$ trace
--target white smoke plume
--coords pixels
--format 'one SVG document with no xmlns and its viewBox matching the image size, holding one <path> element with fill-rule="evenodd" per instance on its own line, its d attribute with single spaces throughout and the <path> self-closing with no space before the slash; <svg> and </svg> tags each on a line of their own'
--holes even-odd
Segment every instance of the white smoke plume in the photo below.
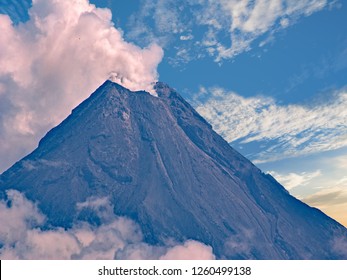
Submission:
<svg viewBox="0 0 347 280">
<path fill-rule="evenodd" d="M 87 208 L 94 211 L 101 221 L 101 225 L 97 226 L 84 222 L 79 222 L 69 229 L 58 228 L 42 229 L 47 228 L 45 216 L 40 212 L 34 203 L 26 199 L 22 193 L 14 190 L 8 190 L 6 200 L 0 200 L 0 259 L 103 259 L 188 259 L 215 259 L 211 247 L 196 241 L 189 240 L 182 244 L 176 244 L 165 246 L 155 246 L 144 243 L 140 227 L 130 219 L 113 215 L 111 204 L 107 198 L 90 199 L 78 205 L 79 210 Z"/>
<path fill-rule="evenodd" d="M 70 112 L 74 108 L 109 77 L 115 81 L 132 90 L 144 90 L 151 91 L 153 84 L 158 78 L 157 67 L 163 56 L 163 51 L 158 45 L 152 44 L 144 49 L 125 41 L 121 30 L 116 29 L 111 20 L 112 16 L 110 10 L 98 8 L 87 0 L 33 0 L 32 7 L 29 11 L 30 19 L 26 22 L 15 25 L 7 15 L 0 15 L 0 159 L 0 172 L 33 149 L 45 132 L 63 120 Z"/>
</svg>

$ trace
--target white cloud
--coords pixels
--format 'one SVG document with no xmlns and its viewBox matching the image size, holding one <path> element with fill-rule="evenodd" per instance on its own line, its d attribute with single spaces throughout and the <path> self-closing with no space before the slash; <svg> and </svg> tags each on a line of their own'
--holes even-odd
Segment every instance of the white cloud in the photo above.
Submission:
<svg viewBox="0 0 347 280">
<path fill-rule="evenodd" d="M 78 205 L 79 211 L 88 208 L 97 214 L 101 221 L 101 226 L 95 226 L 85 222 L 77 222 L 70 229 L 52 228 L 45 224 L 46 219 L 38 209 L 35 204 L 25 198 L 23 194 L 17 191 L 8 190 L 6 200 L 0 200 L 0 259 L 112 259 L 116 258 L 123 259 L 215 259 L 211 247 L 193 240 L 189 240 L 182 244 L 172 244 L 165 246 L 155 246 L 144 243 L 140 227 L 130 219 L 115 216 L 109 200 L 105 198 L 90 198 L 85 202 Z M 49 228 L 43 231 L 42 227 Z"/>
<path fill-rule="evenodd" d="M 310 172 L 306 172 L 296 173 L 292 172 L 287 174 L 281 174 L 277 172 L 273 171 L 269 171 L 270 174 L 288 190 L 290 190 L 296 187 L 304 186 L 310 183 L 313 179 L 318 177 L 322 175 L 321 170 L 316 170 L 318 171 Z"/>
<path fill-rule="evenodd" d="M 113 220 L 114 216 L 113 211 L 113 207 L 107 197 L 98 198 L 90 197 L 85 202 L 81 203 L 77 203 L 77 209 L 78 211 L 82 211 L 86 209 L 91 210 L 100 218 L 102 222 L 109 222 Z"/>
<path fill-rule="evenodd" d="M 259 153 L 253 158 L 255 162 L 259 163 L 325 151 L 333 150 L 347 146 L 347 114 L 345 109 L 347 105 L 347 94 L 344 90 L 338 93 L 329 102 L 309 106 L 299 105 L 280 105 L 273 99 L 260 96 L 256 97 L 245 98 L 233 92 L 227 92 L 219 88 L 211 88 L 208 93 L 206 89 L 197 95 L 193 101 L 195 104 L 196 110 L 212 124 L 214 129 L 224 137 L 229 142 L 238 141 L 244 144 L 256 141 L 272 141 L 270 147 Z"/>
<path fill-rule="evenodd" d="M 192 240 L 188 240 L 184 244 L 180 245 L 177 245 L 169 249 L 168 250 L 164 255 L 159 258 L 162 260 L 211 260 L 215 259 L 215 257 L 212 251 L 212 247 L 206 245 L 196 241 Z"/>
<path fill-rule="evenodd" d="M 0 155 L 1 161 L 0 171 L 7 167 L 26 153 L 30 151 L 47 130 L 57 124 L 68 115 L 71 110 L 87 97 L 112 74 L 116 81 L 133 90 L 144 89 L 150 91 L 153 84 L 157 79 L 157 66 L 163 55 L 162 49 L 158 45 L 153 44 L 143 49 L 124 41 L 122 32 L 113 26 L 110 10 L 97 8 L 86 0 L 73 1 L 61 0 L 34 0 L 33 5 L 29 12 L 31 20 L 14 26 L 9 17 L 5 15 L 0 15 L 0 105 Z"/>
<path fill-rule="evenodd" d="M 180 40 L 184 41 L 191 40 L 195 37 L 191 34 L 188 35 L 182 35 L 180 36 Z"/>
<path fill-rule="evenodd" d="M 260 242 L 255 238 L 255 233 L 253 229 L 243 228 L 240 232 L 236 233 L 235 233 L 230 237 L 228 239 L 225 243 L 225 250 L 227 251 L 228 255 L 233 255 L 235 256 L 240 255 L 247 256 L 248 259 L 253 259 L 254 257 L 252 253 L 252 248 L 256 247 L 251 243 L 255 243 Z M 256 245 L 259 246 L 259 244 Z"/>
<path fill-rule="evenodd" d="M 241 53 L 250 49 L 252 42 L 262 35 L 271 35 L 280 29 L 286 28 L 302 17 L 308 16 L 328 6 L 328 0 L 306 0 L 298 1 L 276 0 L 198 0 L 181 1 L 165 0 L 147 0 L 145 6 L 140 13 L 133 17 L 133 31 L 132 36 L 137 38 L 156 37 L 161 44 L 166 45 L 175 37 L 171 34 L 184 34 L 199 27 L 199 32 L 193 33 L 195 39 L 201 43 L 196 45 L 198 51 L 202 48 L 215 58 L 218 62 L 224 59 L 229 59 Z M 148 20 L 154 20 L 154 26 L 152 29 L 146 24 Z M 231 40 L 224 40 L 227 36 Z"/>
<path fill-rule="evenodd" d="M 244 1 L 230 0 L 219 0 L 225 17 L 225 15 L 229 16 L 230 24 L 230 30 L 231 44 L 229 47 L 222 44 L 217 44 L 216 47 L 218 51 L 217 61 L 228 58 L 230 58 L 250 48 L 252 42 L 260 36 L 268 32 L 274 32 L 281 28 L 286 28 L 298 18 L 304 16 L 308 16 L 324 8 L 327 4 L 327 0 L 311 0 L 297 1 L 275 0 L 248 0 Z M 210 3 L 212 0 L 208 0 Z"/>
<path fill-rule="evenodd" d="M 116 255 L 116 259 L 137 259 L 146 260 L 150 259 L 171 260 L 213 260 L 216 258 L 213 252 L 212 247 L 196 241 L 192 240 L 188 240 L 181 244 L 172 244 L 165 246 L 155 246 L 144 243 L 137 243 L 126 246 L 123 250 L 119 250 Z"/>
<path fill-rule="evenodd" d="M 29 227 L 35 227 L 42 224 L 44 221 L 44 216 L 40 214 L 36 206 L 32 203 L 24 198 L 23 195 L 16 191 L 11 190 L 7 192 L 7 201 L 0 201 L 0 243 L 5 243 L 11 246 L 18 240 L 22 238 L 25 233 L 25 230 Z M 10 202 L 10 207 L 7 206 Z"/>
</svg>

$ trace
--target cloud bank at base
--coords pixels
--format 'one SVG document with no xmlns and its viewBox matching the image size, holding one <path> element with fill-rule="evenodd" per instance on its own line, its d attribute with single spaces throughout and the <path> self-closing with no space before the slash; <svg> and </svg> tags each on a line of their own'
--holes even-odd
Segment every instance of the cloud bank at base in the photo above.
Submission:
<svg viewBox="0 0 347 280">
<path fill-rule="evenodd" d="M 0 156 L 2 160 L 0 166 L 0 172 L 34 148 L 38 141 L 48 129 L 57 124 L 65 118 L 73 108 L 86 98 L 104 81 L 111 75 L 113 80 L 133 90 L 144 90 L 151 91 L 153 84 L 158 78 L 157 67 L 163 56 L 163 51 L 157 44 L 151 44 L 146 48 L 142 49 L 133 44 L 124 41 L 122 32 L 114 27 L 111 20 L 112 16 L 110 10 L 97 8 L 86 0 L 73 1 L 61 0 L 33 0 L 32 7 L 29 11 L 30 19 L 26 22 L 15 25 L 7 15 L 0 15 Z"/>
<path fill-rule="evenodd" d="M 144 243 L 140 227 L 129 219 L 115 216 L 112 211 L 112 207 L 107 198 L 91 199 L 79 205 L 79 209 L 87 208 L 94 211 L 100 218 L 102 224 L 98 226 L 85 222 L 78 222 L 71 229 L 55 228 L 48 228 L 46 217 L 40 212 L 35 204 L 25 198 L 20 192 L 13 190 L 8 190 L 6 200 L 0 201 L 0 259 L 122 259 L 215 259 L 211 246 L 192 240 L 188 240 L 182 244 L 172 241 L 166 246 L 154 246 Z"/>
</svg>

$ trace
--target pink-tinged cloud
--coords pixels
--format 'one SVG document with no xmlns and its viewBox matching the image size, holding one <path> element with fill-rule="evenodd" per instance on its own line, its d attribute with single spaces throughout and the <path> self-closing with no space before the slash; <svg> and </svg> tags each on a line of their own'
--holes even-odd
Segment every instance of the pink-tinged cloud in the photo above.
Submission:
<svg viewBox="0 0 347 280">
<path fill-rule="evenodd" d="M 168 250 L 164 255 L 159 258 L 162 260 L 214 260 L 215 258 L 214 254 L 213 253 L 212 247 L 196 241 L 192 240 L 188 240 L 183 244 L 177 245 L 169 249 Z"/>
<path fill-rule="evenodd" d="M 61 121 L 69 114 L 71 110 L 85 99 L 100 85 L 110 77 L 115 81 L 133 90 L 144 90 L 151 91 L 153 84 L 158 78 L 157 67 L 163 57 L 163 51 L 158 45 L 153 44 L 143 49 L 124 40 L 122 32 L 113 26 L 110 10 L 97 8 L 86 0 L 71 1 L 67 0 L 34 0 L 32 7 L 29 12 L 30 20 L 15 26 L 7 15 L 0 15 L 0 154 L 2 160 L 0 164 L 0 172 L 34 148 L 38 141 L 46 131 Z"/>
</svg>

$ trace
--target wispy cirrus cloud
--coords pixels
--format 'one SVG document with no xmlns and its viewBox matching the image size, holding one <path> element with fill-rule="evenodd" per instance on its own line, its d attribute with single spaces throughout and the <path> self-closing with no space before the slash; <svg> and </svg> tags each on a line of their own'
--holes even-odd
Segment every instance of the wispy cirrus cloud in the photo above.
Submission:
<svg viewBox="0 0 347 280">
<path fill-rule="evenodd" d="M 271 143 L 261 151 L 249 156 L 257 163 L 260 163 L 304 155 L 333 150 L 347 146 L 347 114 L 345 109 L 347 105 L 347 93 L 343 90 L 335 94 L 329 101 L 308 105 L 298 105 L 294 104 L 280 105 L 274 99 L 262 96 L 246 98 L 232 92 L 228 92 L 220 88 L 206 89 L 202 88 L 199 94 L 195 96 L 195 100 L 191 101 L 195 104 L 195 109 L 212 124 L 214 129 L 224 137 L 228 142 L 244 144 L 255 143 Z"/>
<path fill-rule="evenodd" d="M 215 58 L 217 62 L 233 57 L 252 48 L 252 43 L 262 35 L 272 36 L 276 31 L 283 29 L 297 22 L 300 18 L 308 16 L 327 7 L 331 1 L 325 0 L 308 0 L 298 1 L 276 0 L 247 0 L 243 1 L 231 0 L 191 0 L 187 1 L 159 0 L 145 0 L 140 12 L 132 17 L 132 26 L 133 30 L 129 37 L 146 40 L 149 38 L 157 40 L 163 47 L 173 39 L 179 38 L 188 33 L 193 35 L 195 39 L 194 45 L 190 42 L 185 42 L 184 48 L 201 55 L 201 51 Z M 191 60 L 195 56 L 190 54 Z M 266 40 L 259 44 L 264 45 Z"/>
<path fill-rule="evenodd" d="M 226 46 L 222 44 L 216 44 L 217 57 L 217 61 L 223 59 L 232 57 L 250 48 L 253 41 L 260 36 L 268 32 L 273 33 L 280 29 L 285 28 L 294 23 L 298 18 L 311 15 L 311 14 L 324 8 L 328 2 L 327 0 L 309 0 L 297 1 L 275 0 L 252 0 L 244 1 L 220 0 L 221 10 L 229 17 L 230 21 L 229 29 L 231 42 L 230 46 Z M 210 3 L 214 1 L 209 0 Z"/>
<path fill-rule="evenodd" d="M 317 170 L 313 172 L 303 172 L 299 173 L 291 172 L 287 174 L 281 174 L 277 172 L 273 171 L 269 171 L 270 174 L 288 190 L 290 190 L 296 187 L 304 186 L 308 184 L 312 181 L 312 179 L 316 178 L 322 175 L 321 170 Z"/>
</svg>

